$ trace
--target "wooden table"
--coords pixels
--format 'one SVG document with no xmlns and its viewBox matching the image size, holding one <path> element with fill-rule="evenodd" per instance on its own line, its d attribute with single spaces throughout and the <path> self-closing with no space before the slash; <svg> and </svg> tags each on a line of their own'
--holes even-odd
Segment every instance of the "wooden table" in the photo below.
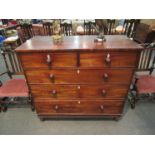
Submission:
<svg viewBox="0 0 155 155">
<path fill-rule="evenodd" d="M 123 115 L 123 109 L 133 75 L 138 63 L 140 51 L 143 50 L 141 46 L 124 36 L 118 35 L 113 35 L 111 36 L 106 36 L 106 42 L 102 43 L 95 43 L 94 40 L 96 36 L 76 36 L 64 37 L 64 40 L 62 44 L 53 44 L 51 37 L 45 37 L 37 36 L 28 41 L 16 49 L 16 51 L 21 61 L 29 88 L 32 95 L 33 101 L 38 115 L 41 120 L 48 118 L 101 118 L 106 116 L 117 119 Z"/>
</svg>

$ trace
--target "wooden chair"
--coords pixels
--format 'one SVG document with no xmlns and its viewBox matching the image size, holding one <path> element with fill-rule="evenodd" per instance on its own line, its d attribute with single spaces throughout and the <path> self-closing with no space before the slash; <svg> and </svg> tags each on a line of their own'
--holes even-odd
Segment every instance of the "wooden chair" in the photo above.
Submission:
<svg viewBox="0 0 155 155">
<path fill-rule="evenodd" d="M 65 36 L 69 36 L 72 35 L 72 23 L 62 23 L 60 24 L 61 28 L 61 29 Z"/>
<path fill-rule="evenodd" d="M 110 35 L 114 34 L 115 22 L 114 18 L 113 20 L 109 19 L 107 19 L 108 29 L 108 30 L 107 34 Z"/>
<path fill-rule="evenodd" d="M 153 36 L 149 25 L 143 23 L 139 23 L 136 28 L 133 38 L 133 40 L 143 45 L 144 43 L 144 45 L 147 44 L 145 45 L 152 43 L 155 38 L 155 35 Z M 145 48 L 143 49 L 145 50 L 141 51 L 138 67 L 138 71 L 143 70 L 148 70 L 149 68 L 151 58 L 152 54 L 152 50 L 153 52 L 152 48 Z"/>
<path fill-rule="evenodd" d="M 5 63 L 6 63 L 8 67 L 7 69 L 14 75 L 23 75 L 23 70 L 21 64 L 17 55 L 13 48 L 9 46 L 4 47 L 6 46 L 4 46 L 2 49 L 5 55 L 5 57 L 2 57 L 5 59 Z"/>
<path fill-rule="evenodd" d="M 9 105 L 18 105 L 22 102 L 16 99 L 23 98 L 21 99 L 26 99 L 27 103 L 29 103 L 33 112 L 35 110 L 34 106 L 32 102 L 31 95 L 29 91 L 28 87 L 24 78 L 13 78 L 12 74 L 9 70 L 8 64 L 6 60 L 5 53 L 2 51 L 1 53 L 4 59 L 4 60 L 6 67 L 6 72 L 0 74 L 0 77 L 6 74 L 8 74 L 9 80 L 7 80 L 3 85 L 1 81 L 0 82 L 0 110 L 6 111 Z"/>
<path fill-rule="evenodd" d="M 32 24 L 28 24 L 24 23 L 26 24 L 21 24 L 20 26 L 25 39 L 26 40 L 27 40 L 33 37 L 34 36 L 33 27 L 32 29 Z"/>
<path fill-rule="evenodd" d="M 91 21 L 86 22 L 84 19 L 84 34 L 87 35 L 92 35 L 96 34 L 95 29 L 91 26 L 94 25 L 95 27 L 96 24 L 91 22 Z"/>
<path fill-rule="evenodd" d="M 123 26 L 124 30 L 123 34 L 127 35 L 128 37 L 132 38 L 136 29 L 136 27 L 140 22 L 140 20 L 138 19 L 125 19 Z"/>
<path fill-rule="evenodd" d="M 155 69 L 154 64 L 155 66 L 155 56 L 154 56 L 151 67 L 150 67 L 146 70 L 144 70 L 148 72 L 136 72 L 133 79 L 133 87 L 130 92 L 129 101 L 131 105 L 131 108 L 134 109 L 137 101 L 140 99 L 143 99 L 145 97 L 152 97 L 150 98 L 155 99 L 155 96 L 153 96 L 153 93 L 155 93 L 155 76 L 152 75 L 153 70 Z M 146 46 L 145 49 L 148 49 L 155 50 L 155 43 L 151 43 L 151 44 L 148 45 L 150 46 Z"/>
<path fill-rule="evenodd" d="M 49 22 L 45 22 L 43 23 L 44 35 L 50 36 L 54 33 L 53 32 L 52 28 L 53 24 Z"/>
</svg>

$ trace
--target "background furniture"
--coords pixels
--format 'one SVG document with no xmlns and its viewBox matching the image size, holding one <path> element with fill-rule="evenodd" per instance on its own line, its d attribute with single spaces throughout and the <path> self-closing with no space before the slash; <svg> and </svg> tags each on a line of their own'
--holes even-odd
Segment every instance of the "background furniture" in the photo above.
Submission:
<svg viewBox="0 0 155 155">
<path fill-rule="evenodd" d="M 143 23 L 139 23 L 136 27 L 136 29 L 133 36 L 133 40 L 145 46 L 146 44 L 146 46 L 153 42 L 155 39 L 155 34 L 151 29 L 149 25 Z M 143 49 L 145 50 L 141 51 L 139 63 L 138 68 L 138 70 L 147 70 L 149 69 L 151 64 L 150 64 L 152 56 L 153 56 L 153 49 L 151 48 L 145 48 Z"/>
<path fill-rule="evenodd" d="M 94 22 L 90 20 L 84 20 L 84 34 L 87 35 L 94 35 L 96 33 L 95 30 L 92 25 L 94 25 L 95 26 L 96 25 L 94 20 Z"/>
<path fill-rule="evenodd" d="M 69 36 L 72 35 L 72 23 L 63 23 L 61 24 L 60 24 L 62 32 L 65 36 Z"/>
<path fill-rule="evenodd" d="M 125 19 L 123 26 L 124 30 L 123 34 L 127 35 L 129 38 L 133 38 L 133 36 L 137 26 L 140 22 L 140 20 L 138 19 Z"/>
<path fill-rule="evenodd" d="M 38 36 L 33 38 L 16 49 L 21 61 L 28 84 L 30 88 L 38 116 L 42 120 L 46 118 L 87 118 L 104 117 L 106 116 L 118 119 L 122 115 L 124 104 L 126 97 L 134 71 L 138 63 L 139 55 L 142 47 L 125 36 L 114 36 L 106 36 L 106 42 L 102 44 L 93 43 L 96 36 L 72 36 L 64 37 L 63 43 L 58 46 L 53 43 L 50 37 L 40 37 Z"/>
<path fill-rule="evenodd" d="M 107 19 L 108 30 L 107 34 L 110 35 L 115 34 L 115 20 L 113 19 Z"/>
<path fill-rule="evenodd" d="M 43 23 L 44 35 L 48 35 L 47 36 L 49 35 L 50 37 L 53 33 L 52 26 L 53 24 L 50 22 L 45 22 Z"/>
<path fill-rule="evenodd" d="M 150 68 L 148 68 L 148 73 L 140 72 L 136 72 L 135 76 L 134 77 L 135 79 L 134 80 L 133 89 L 131 89 L 131 97 L 129 101 L 131 105 L 131 108 L 134 109 L 136 104 L 139 99 L 142 99 L 147 97 L 147 98 L 149 97 L 154 100 L 155 100 L 155 95 L 154 97 L 155 89 L 155 78 L 152 74 L 155 68 L 154 66 L 155 64 L 155 55 L 152 63 L 152 64 Z M 152 50 L 155 49 L 155 43 L 151 45 L 153 46 L 151 48 L 151 46 L 144 48 L 146 49 L 148 48 Z"/>
<path fill-rule="evenodd" d="M 32 24 L 28 24 L 24 23 L 25 24 L 21 24 L 20 26 L 24 35 L 25 40 L 27 40 L 33 37 L 34 36 L 33 27 L 32 29 Z"/>
</svg>

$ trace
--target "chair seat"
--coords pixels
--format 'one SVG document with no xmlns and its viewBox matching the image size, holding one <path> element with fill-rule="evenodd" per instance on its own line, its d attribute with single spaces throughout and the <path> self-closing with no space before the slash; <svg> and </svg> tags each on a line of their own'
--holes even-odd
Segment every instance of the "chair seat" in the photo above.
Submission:
<svg viewBox="0 0 155 155">
<path fill-rule="evenodd" d="M 139 94 L 148 93 L 155 93 L 155 77 L 154 77 L 150 75 L 142 75 L 144 76 L 140 76 L 139 80 L 137 82 L 137 89 Z"/>
<path fill-rule="evenodd" d="M 25 79 L 11 79 L 4 83 L 5 84 L 1 86 L 0 89 L 0 97 L 28 97 L 29 93 L 27 85 Z"/>
</svg>

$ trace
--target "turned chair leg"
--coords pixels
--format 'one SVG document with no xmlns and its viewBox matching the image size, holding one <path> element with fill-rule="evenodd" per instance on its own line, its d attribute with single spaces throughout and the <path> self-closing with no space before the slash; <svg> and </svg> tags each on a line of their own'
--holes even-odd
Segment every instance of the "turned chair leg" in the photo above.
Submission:
<svg viewBox="0 0 155 155">
<path fill-rule="evenodd" d="M 31 106 L 31 110 L 34 111 L 35 111 L 35 107 L 33 102 L 33 98 L 32 97 L 30 93 L 28 101 L 29 102 Z"/>
<path fill-rule="evenodd" d="M 2 110 L 2 100 L 0 98 L 0 113 Z"/>
<path fill-rule="evenodd" d="M 1 101 L 0 104 L 0 113 L 2 110 Z"/>
<path fill-rule="evenodd" d="M 8 102 L 5 100 L 9 99 L 6 97 L 2 99 L 0 105 L 1 103 L 1 110 L 4 112 L 6 112 L 8 108 L 9 100 Z"/>
<path fill-rule="evenodd" d="M 3 103 L 2 106 L 2 111 L 5 112 L 6 112 L 8 108 L 8 104 L 10 103 L 5 102 L 7 103 Z"/>
<path fill-rule="evenodd" d="M 131 109 L 135 109 L 136 103 L 138 101 L 138 97 L 137 92 L 135 95 L 131 89 L 130 94 L 128 98 L 129 104 L 130 102 Z"/>
<path fill-rule="evenodd" d="M 33 104 L 31 104 L 31 109 L 34 113 L 35 109 L 35 108 Z"/>
<path fill-rule="evenodd" d="M 4 111 L 2 112 L 6 112 L 8 108 L 7 106 L 4 106 L 2 110 Z"/>
</svg>

